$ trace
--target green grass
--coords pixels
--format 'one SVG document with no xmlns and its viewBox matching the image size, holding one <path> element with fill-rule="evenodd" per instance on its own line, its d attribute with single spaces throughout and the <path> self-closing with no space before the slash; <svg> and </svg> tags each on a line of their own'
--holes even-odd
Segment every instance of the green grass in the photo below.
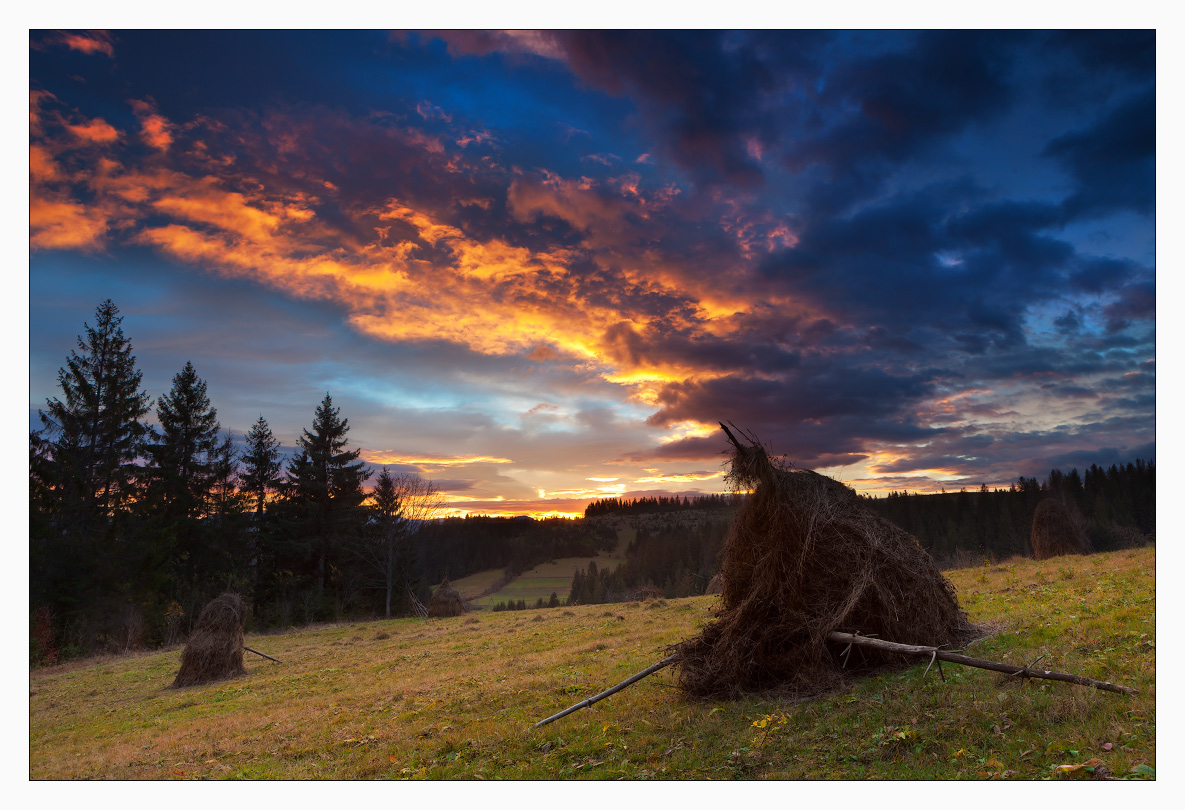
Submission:
<svg viewBox="0 0 1185 810">
<path fill-rule="evenodd" d="M 353 778 L 432 779 L 1056 779 L 1056 766 L 1098 762 L 1078 775 L 1147 778 L 1155 774 L 1155 557 L 1152 548 L 1038 562 L 1026 560 L 948 572 L 973 620 L 995 624 L 996 634 L 969 649 L 973 656 L 1021 663 L 1043 656 L 1042 666 L 1133 686 L 1140 694 L 1128 697 L 1061 683 L 1020 680 L 981 670 L 944 664 L 945 682 L 919 665 L 855 682 L 842 692 L 805 704 L 764 697 L 708 702 L 685 700 L 665 670 L 599 703 L 537 730 L 532 723 L 609 687 L 661 658 L 665 647 L 699 631 L 716 597 L 472 615 L 450 619 L 408 619 L 316 627 L 280 635 L 250 637 L 247 644 L 282 660 L 281 665 L 248 655 L 249 676 L 220 684 L 176 690 L 166 688 L 178 668 L 180 650 L 145 653 L 34 670 L 30 675 L 30 776 L 35 779 Z"/>
<path fill-rule="evenodd" d="M 451 582 L 452 587 L 456 589 L 463 598 L 475 597 L 489 589 L 496 583 L 503 578 L 503 569 L 489 569 Z M 434 592 L 436 586 L 431 587 Z"/>
<path fill-rule="evenodd" d="M 523 600 L 532 607 L 540 597 L 546 602 L 553 592 L 563 602 L 569 596 L 573 575 L 577 569 L 585 569 L 590 562 L 595 562 L 597 566 L 612 569 L 625 562 L 625 549 L 637 534 L 633 528 L 618 528 L 618 545 L 613 552 L 592 557 L 562 558 L 543 563 L 523 573 L 507 585 L 493 594 L 471 600 L 470 605 L 475 608 L 488 609 L 500 602 Z M 459 584 L 453 585 L 465 596 L 480 593 L 502 575 L 499 570 L 494 577 L 490 577 L 491 572 L 485 572 L 457 581 L 467 583 L 473 579 L 475 584 L 488 580 L 486 587 L 477 588 L 468 584 L 470 591 L 462 590 Z"/>
</svg>

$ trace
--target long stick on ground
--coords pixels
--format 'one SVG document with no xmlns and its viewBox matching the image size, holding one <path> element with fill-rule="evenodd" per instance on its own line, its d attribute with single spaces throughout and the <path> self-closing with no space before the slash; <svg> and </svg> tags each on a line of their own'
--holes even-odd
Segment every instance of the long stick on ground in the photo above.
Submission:
<svg viewBox="0 0 1185 810">
<path fill-rule="evenodd" d="M 676 656 L 672 655 L 651 666 L 620 683 L 592 697 L 578 703 L 558 713 L 536 723 L 533 727 L 537 728 L 552 722 L 578 710 L 591 705 L 617 692 L 667 666 L 675 661 Z"/>
<path fill-rule="evenodd" d="M 270 656 L 253 649 L 249 647 L 244 646 L 244 650 L 255 654 L 276 662 L 281 664 L 282 662 Z"/>
<path fill-rule="evenodd" d="M 837 643 L 858 645 L 901 654 L 923 656 L 984 669 L 1001 672 L 1022 677 L 1047 679 L 1072 683 L 1123 694 L 1137 694 L 1135 689 L 1078 675 L 1055 672 L 995 662 L 974 658 L 928 646 L 902 644 L 853 634 L 835 631 L 828 634 L 828 639 Z"/>
</svg>

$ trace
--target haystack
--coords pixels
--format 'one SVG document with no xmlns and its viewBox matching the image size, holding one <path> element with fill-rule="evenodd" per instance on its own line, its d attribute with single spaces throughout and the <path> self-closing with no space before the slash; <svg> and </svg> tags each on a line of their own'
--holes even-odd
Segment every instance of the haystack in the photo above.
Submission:
<svg viewBox="0 0 1185 810">
<path fill-rule="evenodd" d="M 741 504 L 724 546 L 720 574 L 723 588 L 715 619 L 698 636 L 673 646 L 679 687 L 690 696 L 717 697 L 772 690 L 799 697 L 818 695 L 842 685 L 848 673 L 900 663 L 895 655 L 861 648 L 852 651 L 844 669 L 837 651 L 825 641 L 831 631 L 855 632 L 901 643 L 936 646 L 964 643 L 979 634 L 958 605 L 954 589 L 912 535 L 867 510 L 853 491 L 831 478 L 772 459 L 751 435 L 740 441 L 724 428 L 734 447 L 728 479 L 737 490 L 752 492 Z"/>
<path fill-rule="evenodd" d="M 431 597 L 428 608 L 428 617 L 448 617 L 461 615 L 466 612 L 466 606 L 459 592 L 451 586 L 446 578 L 439 587 L 435 589 Z"/>
<path fill-rule="evenodd" d="M 243 662 L 244 652 L 244 630 L 247 611 L 244 601 L 238 594 L 224 593 L 207 604 L 199 616 L 198 621 L 183 650 L 180 669 L 172 685 L 178 687 L 198 685 L 242 676 L 248 674 Z"/>
<path fill-rule="evenodd" d="M 716 573 L 709 581 L 705 591 L 705 595 L 713 595 L 723 593 L 723 583 L 720 573 Z"/>
<path fill-rule="evenodd" d="M 1058 499 L 1050 498 L 1039 503 L 1034 514 L 1030 540 L 1035 559 L 1040 560 L 1068 554 L 1090 554 L 1091 546 L 1081 518 L 1072 507 L 1068 506 Z"/>
</svg>

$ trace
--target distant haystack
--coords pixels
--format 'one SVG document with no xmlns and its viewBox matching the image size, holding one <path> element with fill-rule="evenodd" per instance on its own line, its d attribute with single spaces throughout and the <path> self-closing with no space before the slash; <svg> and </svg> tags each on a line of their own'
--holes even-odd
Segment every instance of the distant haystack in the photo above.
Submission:
<svg viewBox="0 0 1185 810">
<path fill-rule="evenodd" d="M 467 609 L 459 592 L 451 586 L 446 578 L 438 588 L 432 594 L 428 608 L 428 617 L 448 617 L 462 615 Z"/>
<path fill-rule="evenodd" d="M 1040 560 L 1070 554 L 1086 554 L 1091 552 L 1091 546 L 1080 516 L 1071 508 L 1058 499 L 1050 498 L 1039 503 L 1034 514 L 1030 540 L 1035 559 Z"/>
<path fill-rule="evenodd" d="M 723 591 L 723 582 L 720 573 L 716 573 L 710 580 L 705 591 L 705 595 L 710 595 L 721 594 Z"/>
<path fill-rule="evenodd" d="M 180 669 L 172 685 L 176 687 L 199 685 L 246 675 L 247 671 L 243 663 L 246 607 L 240 596 L 232 593 L 224 593 L 206 605 L 199 617 L 197 625 L 187 641 L 183 650 Z"/>
<path fill-rule="evenodd" d="M 749 490 L 725 542 L 720 573 L 722 592 L 715 619 L 699 635 L 674 646 L 678 685 L 688 696 L 727 697 L 740 693 L 776 690 L 795 696 L 815 695 L 841 685 L 850 673 L 899 663 L 894 654 L 865 651 L 843 663 L 826 641 L 832 630 L 858 633 L 907 644 L 941 646 L 968 641 L 978 633 L 958 604 L 954 589 L 912 535 L 869 511 L 854 492 L 833 479 L 771 459 L 754 438 L 741 442 L 725 428 L 734 447 L 729 480 L 738 490 Z"/>
</svg>

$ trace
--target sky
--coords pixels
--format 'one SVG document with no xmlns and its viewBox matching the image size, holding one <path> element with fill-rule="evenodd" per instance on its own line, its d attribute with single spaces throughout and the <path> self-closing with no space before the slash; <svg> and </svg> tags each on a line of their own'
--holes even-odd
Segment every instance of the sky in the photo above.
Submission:
<svg viewBox="0 0 1185 810">
<path fill-rule="evenodd" d="M 868 494 L 1002 486 L 1057 469 L 1155 459 L 1156 35 L 1147 31 L 203 32 L 29 32 L 29 405 L 32 430 L 77 337 L 107 297 L 118 305 L 149 395 L 160 397 L 187 361 L 205 381 L 223 428 L 240 438 L 262 414 L 288 453 L 328 392 L 367 463 L 435 480 L 454 514 L 578 514 L 594 498 L 725 492 L 723 420 L 751 433 L 796 466 L 820 470 Z"/>
</svg>

